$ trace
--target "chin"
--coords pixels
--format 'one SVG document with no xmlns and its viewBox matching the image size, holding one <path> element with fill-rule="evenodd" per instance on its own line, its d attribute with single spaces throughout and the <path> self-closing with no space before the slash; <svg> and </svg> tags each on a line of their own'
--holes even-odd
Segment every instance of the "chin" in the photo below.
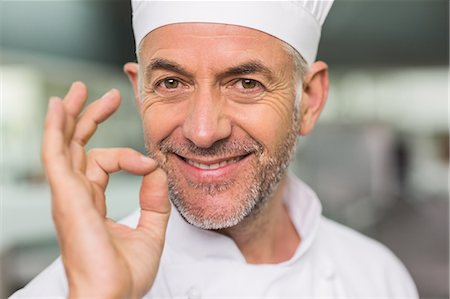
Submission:
<svg viewBox="0 0 450 299">
<path fill-rule="evenodd" d="M 202 229 L 213 230 L 223 229 L 237 225 L 255 210 L 261 201 L 258 196 L 248 188 L 245 192 L 237 182 L 231 186 L 227 186 L 227 190 L 218 190 L 217 186 L 205 186 L 193 190 L 190 188 L 180 188 L 181 186 L 174 186 L 169 183 L 169 189 L 170 199 L 180 214 L 188 223 Z M 177 190 L 184 190 L 180 192 Z"/>
</svg>

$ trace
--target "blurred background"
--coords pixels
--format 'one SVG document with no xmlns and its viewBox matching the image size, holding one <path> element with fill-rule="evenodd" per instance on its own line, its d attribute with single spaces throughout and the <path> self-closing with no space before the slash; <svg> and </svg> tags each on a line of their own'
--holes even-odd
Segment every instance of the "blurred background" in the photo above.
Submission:
<svg viewBox="0 0 450 299">
<path fill-rule="evenodd" d="M 421 298 L 448 298 L 449 268 L 448 176 L 449 152 L 448 110 L 449 14 L 448 1 L 341 1 L 337 0 L 323 30 L 319 57 L 330 65 L 331 89 L 327 106 L 313 134 L 300 140 L 292 170 L 315 189 L 322 201 L 326 215 L 377 239 L 392 249 L 406 265 L 418 286 Z M 122 92 L 123 100 L 120 110 L 100 128 L 88 147 L 128 146 L 144 152 L 141 126 L 134 103 L 132 91 L 122 69 L 123 63 L 135 60 L 129 2 L 125 1 L 0 1 L 1 141 L 1 165 L 0 298 L 6 297 L 26 283 L 59 255 L 50 213 L 50 198 L 40 162 L 40 147 L 43 122 L 48 96 L 53 95 L 63 96 L 73 80 L 83 80 L 89 87 L 91 101 L 115 86 Z M 117 220 L 136 209 L 140 178 L 118 173 L 112 177 L 108 194 L 109 216 Z"/>
</svg>

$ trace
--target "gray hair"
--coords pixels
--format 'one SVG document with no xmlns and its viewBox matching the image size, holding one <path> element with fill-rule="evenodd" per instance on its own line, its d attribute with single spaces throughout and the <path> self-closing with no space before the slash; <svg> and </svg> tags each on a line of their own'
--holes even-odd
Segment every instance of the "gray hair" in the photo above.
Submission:
<svg viewBox="0 0 450 299">
<path fill-rule="evenodd" d="M 302 93 L 302 87 L 303 79 L 306 74 L 309 70 L 309 67 L 306 61 L 299 52 L 295 49 L 289 44 L 282 41 L 283 47 L 287 54 L 291 57 L 294 69 L 292 76 L 295 86 L 295 104 L 297 109 L 299 109 Z"/>
</svg>

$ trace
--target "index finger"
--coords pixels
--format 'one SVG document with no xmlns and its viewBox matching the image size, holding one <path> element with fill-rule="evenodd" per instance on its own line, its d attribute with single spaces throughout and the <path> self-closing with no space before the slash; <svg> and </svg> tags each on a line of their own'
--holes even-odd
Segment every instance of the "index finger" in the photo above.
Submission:
<svg viewBox="0 0 450 299">
<path fill-rule="evenodd" d="M 101 215 L 106 215 L 106 207 L 104 194 L 107 186 L 110 174 L 119 171 L 123 170 L 133 174 L 141 175 L 145 175 L 154 170 L 157 166 L 157 162 L 130 148 L 112 148 L 108 149 L 94 149 L 89 152 L 86 170 L 86 178 L 95 185 L 96 196 L 94 196 L 94 204 Z"/>
<path fill-rule="evenodd" d="M 110 148 L 106 149 L 94 149 L 89 152 L 86 170 L 86 176 L 90 181 L 95 183 L 104 191 L 106 188 L 110 174 L 123 170 L 129 173 L 139 175 L 145 175 L 156 169 L 158 165 L 156 161 L 130 148 Z"/>
</svg>

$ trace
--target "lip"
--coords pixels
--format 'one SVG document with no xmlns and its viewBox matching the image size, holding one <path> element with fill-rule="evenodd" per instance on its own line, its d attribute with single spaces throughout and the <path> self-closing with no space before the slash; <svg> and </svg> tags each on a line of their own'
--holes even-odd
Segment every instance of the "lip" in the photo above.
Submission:
<svg viewBox="0 0 450 299">
<path fill-rule="evenodd" d="M 219 183 L 231 179 L 237 175 L 239 170 L 247 164 L 249 163 L 253 153 L 243 155 L 233 156 L 224 158 L 212 159 L 204 159 L 197 157 L 196 158 L 190 157 L 182 157 L 175 154 L 174 155 L 178 169 L 189 181 L 200 183 Z M 216 165 L 213 169 L 204 169 L 192 164 L 198 163 L 208 165 Z M 222 163 L 226 161 L 231 161 L 233 162 L 217 167 L 217 164 Z M 188 162 L 189 159 L 192 162 Z"/>
<path fill-rule="evenodd" d="M 219 164 L 228 161 L 236 159 L 242 160 L 244 158 L 250 154 L 248 153 L 244 154 L 238 155 L 233 156 L 220 158 L 210 159 L 205 159 L 197 157 L 189 157 L 179 156 L 178 154 L 178 157 L 185 161 L 188 160 L 198 163 L 208 165 Z"/>
</svg>

